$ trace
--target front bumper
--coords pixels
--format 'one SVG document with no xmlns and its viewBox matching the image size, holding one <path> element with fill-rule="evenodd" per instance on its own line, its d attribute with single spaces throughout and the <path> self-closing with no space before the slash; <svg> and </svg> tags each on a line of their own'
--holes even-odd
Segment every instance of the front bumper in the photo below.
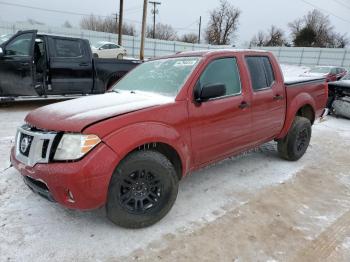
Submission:
<svg viewBox="0 0 350 262">
<path fill-rule="evenodd" d="M 101 143 L 89 153 L 85 157 L 79 161 L 73 162 L 61 162 L 42 164 L 37 164 L 32 167 L 21 163 L 16 157 L 15 147 L 11 150 L 11 163 L 24 177 L 25 183 L 35 192 L 45 197 L 51 201 L 55 201 L 64 206 L 72 209 L 87 210 L 95 209 L 105 205 L 107 197 L 109 182 L 114 170 L 118 163 L 119 159 L 115 152 L 103 143 Z"/>
</svg>

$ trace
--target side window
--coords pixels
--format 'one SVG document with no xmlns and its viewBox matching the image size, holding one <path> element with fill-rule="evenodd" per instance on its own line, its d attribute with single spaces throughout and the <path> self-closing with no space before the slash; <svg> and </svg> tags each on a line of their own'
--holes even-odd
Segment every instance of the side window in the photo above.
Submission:
<svg viewBox="0 0 350 262">
<path fill-rule="evenodd" d="M 334 75 L 335 74 L 337 74 L 337 69 L 336 68 L 332 68 L 330 72 L 330 73 Z"/>
<path fill-rule="evenodd" d="M 246 57 L 246 63 L 247 61 L 248 68 L 252 82 L 252 86 L 254 91 L 257 91 L 271 87 L 272 84 L 275 80 L 275 78 L 272 66 L 270 61 L 268 57 L 260 56 L 252 56 L 250 57 Z"/>
<path fill-rule="evenodd" d="M 61 39 L 55 38 L 54 41 L 55 53 L 55 57 L 62 58 L 72 58 L 81 57 L 83 54 L 82 49 L 80 43 L 80 41 L 74 40 L 65 39 Z"/>
<path fill-rule="evenodd" d="M 119 48 L 118 45 L 110 44 L 110 48 L 112 49 L 116 49 Z"/>
<path fill-rule="evenodd" d="M 214 84 L 225 84 L 226 88 L 226 96 L 237 94 L 241 93 L 241 85 L 240 78 L 236 58 L 225 58 L 219 59 L 214 61 L 210 63 L 202 74 L 199 80 L 201 85 L 202 86 Z"/>
<path fill-rule="evenodd" d="M 32 40 L 33 34 L 31 33 L 28 33 L 20 35 L 19 36 L 15 38 L 10 42 L 7 45 L 5 49 L 5 55 L 14 56 L 30 56 L 31 54 Z"/>
<path fill-rule="evenodd" d="M 262 57 L 266 74 L 267 82 L 267 86 L 271 87 L 273 83 L 275 80 L 274 72 L 270 61 L 268 57 Z"/>
</svg>

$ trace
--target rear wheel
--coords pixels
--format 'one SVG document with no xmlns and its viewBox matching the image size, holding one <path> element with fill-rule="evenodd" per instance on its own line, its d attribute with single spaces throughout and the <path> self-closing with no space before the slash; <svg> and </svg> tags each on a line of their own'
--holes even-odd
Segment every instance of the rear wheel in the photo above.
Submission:
<svg viewBox="0 0 350 262">
<path fill-rule="evenodd" d="M 280 156 L 284 159 L 292 161 L 295 161 L 301 158 L 305 153 L 309 145 L 311 137 L 311 123 L 309 119 L 300 116 L 296 116 L 290 129 L 286 137 L 278 141 L 278 151 Z"/>
<path fill-rule="evenodd" d="M 106 208 L 108 218 L 114 223 L 120 226 L 130 228 L 140 228 L 149 226 L 161 220 L 169 211 L 173 205 L 176 199 L 178 191 L 178 178 L 172 164 L 165 156 L 158 152 L 154 151 L 137 151 L 126 157 L 117 168 L 113 175 L 110 183 Z"/>
</svg>

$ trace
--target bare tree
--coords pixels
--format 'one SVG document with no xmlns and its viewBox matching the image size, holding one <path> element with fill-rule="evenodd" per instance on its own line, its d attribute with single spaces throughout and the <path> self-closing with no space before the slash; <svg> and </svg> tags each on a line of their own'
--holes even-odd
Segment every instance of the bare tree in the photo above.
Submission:
<svg viewBox="0 0 350 262">
<path fill-rule="evenodd" d="M 90 16 L 83 17 L 81 21 L 80 22 L 80 28 L 95 31 L 113 33 L 117 33 L 118 24 L 113 16 L 109 16 L 104 18 L 91 14 Z M 122 29 L 122 33 L 125 35 L 130 35 L 134 36 L 136 32 L 134 25 L 130 24 L 124 22 L 123 25 Z"/>
<path fill-rule="evenodd" d="M 334 32 L 334 27 L 332 26 L 328 16 L 315 9 L 315 10 L 309 12 L 302 18 L 296 20 L 288 24 L 291 31 L 292 39 L 295 46 L 318 47 L 345 47 L 349 42 L 345 35 L 340 35 Z"/>
<path fill-rule="evenodd" d="M 250 47 L 255 46 L 265 46 L 266 42 L 266 37 L 264 32 L 263 31 L 259 31 L 257 35 L 253 36 L 252 40 L 251 40 L 249 45 Z"/>
<path fill-rule="evenodd" d="M 62 26 L 65 28 L 72 28 L 72 25 L 71 24 L 67 19 Z"/>
<path fill-rule="evenodd" d="M 198 43 L 198 35 L 194 33 L 190 33 L 186 34 L 182 35 L 182 36 L 179 40 L 183 42 L 192 43 Z"/>
<path fill-rule="evenodd" d="M 266 34 L 262 31 L 259 31 L 257 35 L 253 37 L 253 38 L 250 43 L 250 46 L 282 46 L 287 45 L 287 41 L 284 34 L 283 30 L 273 25 L 271 27 Z"/>
<path fill-rule="evenodd" d="M 155 37 L 156 39 L 165 40 L 170 40 L 172 41 L 177 39 L 177 33 L 172 26 L 167 24 L 157 23 L 155 27 Z M 153 26 L 148 26 L 146 30 L 146 37 L 151 38 L 153 38 Z"/>
<path fill-rule="evenodd" d="M 349 38 L 347 38 L 346 34 L 340 35 L 342 34 L 337 33 L 333 33 L 331 37 L 332 41 L 331 45 L 328 47 L 339 48 L 345 48 L 350 42 Z"/>
<path fill-rule="evenodd" d="M 232 5 L 226 0 L 220 0 L 220 6 L 210 12 L 210 16 L 208 25 L 206 31 L 206 39 L 208 43 L 212 44 L 221 45 L 225 45 L 230 44 L 232 36 L 234 38 L 234 34 L 238 27 L 238 23 L 241 12 L 238 8 L 236 8 Z"/>
</svg>

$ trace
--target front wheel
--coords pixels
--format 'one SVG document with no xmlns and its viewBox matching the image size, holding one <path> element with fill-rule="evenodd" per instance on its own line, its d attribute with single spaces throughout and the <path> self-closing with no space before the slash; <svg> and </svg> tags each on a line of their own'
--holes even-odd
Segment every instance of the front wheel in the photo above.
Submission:
<svg viewBox="0 0 350 262">
<path fill-rule="evenodd" d="M 120 226 L 128 228 L 140 228 L 149 226 L 161 220 L 169 211 L 173 205 L 176 199 L 178 191 L 178 178 L 175 170 L 172 164 L 165 156 L 158 152 L 154 151 L 136 151 L 125 158 L 117 168 L 112 177 L 109 189 L 106 208 L 108 218 L 114 223 Z"/>
<path fill-rule="evenodd" d="M 280 156 L 284 159 L 291 161 L 295 161 L 300 159 L 305 153 L 309 145 L 311 137 L 311 124 L 310 120 L 304 117 L 296 116 L 290 129 L 286 137 L 278 141 L 278 151 Z"/>
</svg>

